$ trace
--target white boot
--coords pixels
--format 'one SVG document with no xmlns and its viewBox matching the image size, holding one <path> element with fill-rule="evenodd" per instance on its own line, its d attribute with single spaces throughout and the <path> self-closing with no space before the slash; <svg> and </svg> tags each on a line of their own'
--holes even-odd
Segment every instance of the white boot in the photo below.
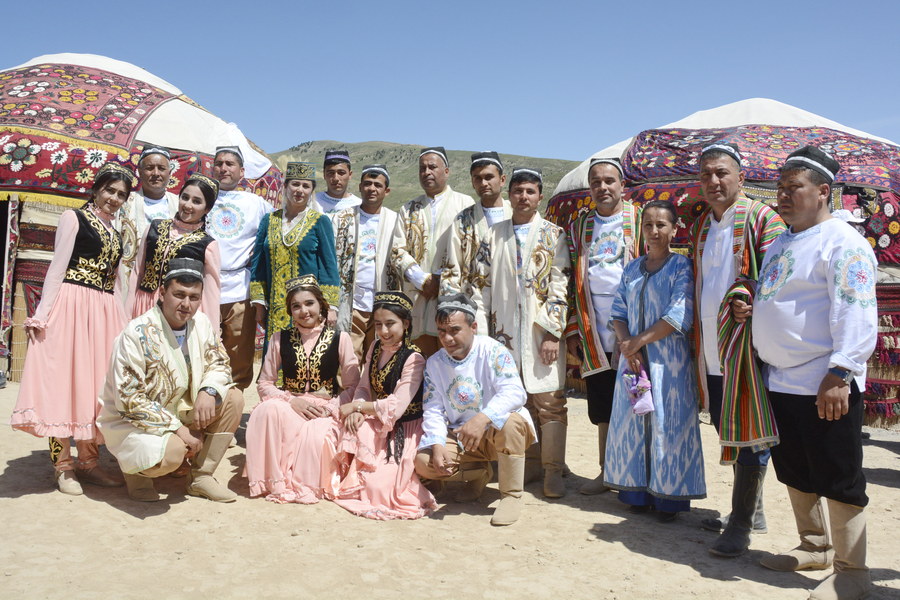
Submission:
<svg viewBox="0 0 900 600">
<path fill-rule="evenodd" d="M 834 554 L 834 572 L 814 589 L 809 596 L 809 600 L 855 600 L 865 597 L 872 586 L 869 570 L 866 566 L 866 517 L 863 507 L 846 504 L 828 498 L 828 508 Z"/>
<path fill-rule="evenodd" d="M 761 565 L 772 570 L 781 571 L 820 570 L 831 566 L 834 552 L 828 538 L 825 513 L 817 495 L 804 492 L 788 487 L 788 493 L 790 498 L 801 543 L 794 549 L 775 555 L 764 557 L 759 561 Z"/>
<path fill-rule="evenodd" d="M 525 456 L 512 456 L 505 454 L 498 454 L 498 485 L 501 496 L 500 503 L 495 510 L 490 523 L 496 526 L 503 526 L 515 523 L 520 516 L 522 502 L 521 497 L 523 492 Z"/>
<path fill-rule="evenodd" d="M 194 466 L 191 471 L 190 478 L 186 491 L 189 495 L 205 497 L 216 502 L 234 502 L 238 495 L 221 484 L 212 475 L 227 452 L 233 434 L 224 432 L 218 433 L 206 434 L 204 442 L 200 452 L 193 462 Z"/>
</svg>

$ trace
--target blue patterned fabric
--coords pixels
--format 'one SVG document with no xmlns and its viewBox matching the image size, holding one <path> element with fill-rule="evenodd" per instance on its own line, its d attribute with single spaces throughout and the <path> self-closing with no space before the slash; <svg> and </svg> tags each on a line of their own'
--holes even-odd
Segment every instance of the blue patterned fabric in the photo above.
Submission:
<svg viewBox="0 0 900 600">
<path fill-rule="evenodd" d="M 621 375 L 627 363 L 623 361 L 619 366 L 607 444 L 604 477 L 606 484 L 615 489 L 646 492 L 658 498 L 673 500 L 686 500 L 706 497 L 702 451 L 697 410 L 698 394 L 688 336 L 693 321 L 693 282 L 691 261 L 684 256 L 672 254 L 664 265 L 654 273 L 646 272 L 644 257 L 631 261 L 626 267 L 612 309 L 611 319 L 625 322 L 631 335 L 636 335 L 662 319 L 675 328 L 675 332 L 643 348 L 643 359 L 651 381 L 654 411 L 641 417 L 633 413 Z"/>
</svg>

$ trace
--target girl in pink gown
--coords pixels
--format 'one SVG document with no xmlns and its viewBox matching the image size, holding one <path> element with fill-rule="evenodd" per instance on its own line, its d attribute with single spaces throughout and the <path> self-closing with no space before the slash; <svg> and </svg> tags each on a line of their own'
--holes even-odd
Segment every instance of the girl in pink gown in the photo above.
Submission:
<svg viewBox="0 0 900 600">
<path fill-rule="evenodd" d="M 154 220 L 143 237 L 138 253 L 138 264 L 131 274 L 125 311 L 130 318 L 137 318 L 156 304 L 163 275 L 167 272 L 169 261 L 174 258 L 193 258 L 204 263 L 204 285 L 200 310 L 207 315 L 212 323 L 220 322 L 220 258 L 219 243 L 206 232 L 206 216 L 212 208 L 218 195 L 218 181 L 196 172 L 187 178 L 179 194 L 179 209 L 174 219 Z"/>
<path fill-rule="evenodd" d="M 45 280 L 40 303 L 35 312 L 24 324 L 29 341 L 19 393 L 10 422 L 13 428 L 49 439 L 57 486 L 64 493 L 78 495 L 83 492 L 79 481 L 105 486 L 123 485 L 121 475 L 105 473 L 98 464 L 98 445 L 103 439 L 94 424 L 100 407 L 98 397 L 105 379 L 114 340 L 126 323 L 121 300 L 114 295 L 116 273 L 122 250 L 121 236 L 113 227 L 114 216 L 131 192 L 135 176 L 130 169 L 117 163 L 107 163 L 98 170 L 90 200 L 81 209 L 65 211 L 61 216 L 56 233 L 53 256 Z M 71 453 L 70 438 L 74 438 L 78 454 L 77 464 Z"/>
<path fill-rule="evenodd" d="M 337 458 L 336 472 L 343 474 L 334 502 L 355 514 L 374 519 L 415 519 L 431 513 L 436 507 L 435 499 L 420 481 L 414 470 L 414 460 L 422 433 L 422 401 L 425 358 L 409 340 L 412 304 L 407 296 L 398 292 L 379 292 L 374 297 L 373 316 L 376 339 L 369 348 L 361 380 L 352 402 L 341 406 L 340 411 L 344 427 Z"/>
<path fill-rule="evenodd" d="M 265 495 L 267 500 L 282 503 L 314 503 L 324 497 L 333 497 L 333 463 L 340 437 L 339 406 L 351 400 L 359 379 L 359 367 L 349 334 L 326 326 L 325 319 L 329 307 L 313 275 L 305 275 L 287 282 L 286 304 L 294 325 L 271 336 L 258 383 L 260 402 L 251 413 L 246 432 L 246 469 L 251 497 Z M 343 392 L 338 385 L 338 370 Z"/>
</svg>

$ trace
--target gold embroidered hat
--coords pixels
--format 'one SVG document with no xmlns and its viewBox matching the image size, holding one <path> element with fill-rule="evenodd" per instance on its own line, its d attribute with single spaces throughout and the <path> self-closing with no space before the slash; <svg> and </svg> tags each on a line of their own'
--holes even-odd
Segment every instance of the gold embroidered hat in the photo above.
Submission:
<svg viewBox="0 0 900 600">
<path fill-rule="evenodd" d="M 379 307 L 379 305 L 394 305 L 411 312 L 412 310 L 412 303 L 408 296 L 402 292 L 390 291 L 385 291 L 381 292 L 376 292 L 374 296 L 373 307 L 373 311 Z"/>
<path fill-rule="evenodd" d="M 288 162 L 286 165 L 284 178 L 285 182 L 296 179 L 303 180 L 315 180 L 316 172 L 316 168 L 315 164 L 307 162 Z"/>
<path fill-rule="evenodd" d="M 107 173 L 117 173 L 129 176 L 133 187 L 137 184 L 137 180 L 133 170 L 117 162 L 107 162 L 99 168 L 96 175 L 95 181 L 103 175 Z"/>
<path fill-rule="evenodd" d="M 286 292 L 289 293 L 303 287 L 314 287 L 318 288 L 319 286 L 317 279 L 313 274 L 306 274 L 299 277 L 293 278 L 287 281 L 286 286 Z"/>
<path fill-rule="evenodd" d="M 214 198 L 218 196 L 219 190 L 219 182 L 215 179 L 196 172 L 189 176 L 185 183 L 186 186 L 192 183 L 196 183 L 201 185 L 201 187 L 205 185 L 211 190 Z"/>
</svg>

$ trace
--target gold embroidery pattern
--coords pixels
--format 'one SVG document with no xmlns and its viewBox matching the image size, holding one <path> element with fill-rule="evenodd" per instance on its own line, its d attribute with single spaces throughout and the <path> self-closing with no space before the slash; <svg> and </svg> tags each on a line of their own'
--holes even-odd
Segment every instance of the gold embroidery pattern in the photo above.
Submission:
<svg viewBox="0 0 900 600">
<path fill-rule="evenodd" d="M 399 350 L 395 353 L 384 367 L 380 369 L 376 366 L 379 365 L 382 349 L 380 341 L 376 346 L 372 358 L 370 376 L 370 384 L 372 391 L 375 395 L 376 399 L 383 399 L 388 395 L 384 390 L 384 384 L 387 377 L 393 369 L 396 363 L 399 354 Z"/>
<path fill-rule="evenodd" d="M 335 236 L 339 276 L 341 281 L 340 292 L 342 298 L 351 298 L 354 284 L 354 265 L 355 251 L 354 220 L 354 213 L 352 209 L 346 211 L 342 211 L 337 218 Z"/>
<path fill-rule="evenodd" d="M 284 386 L 293 393 L 314 392 L 324 387 L 330 395 L 334 395 L 333 380 L 321 381 L 321 364 L 323 356 L 330 346 L 336 333 L 334 329 L 328 328 L 323 330 L 309 356 L 307 357 L 299 331 L 295 328 L 291 330 L 290 342 L 294 353 L 297 366 L 297 378 L 284 377 Z"/>
<path fill-rule="evenodd" d="M 61 443 L 58 438 L 54 437 L 48 437 L 51 461 L 54 465 L 58 462 L 60 454 L 62 453 L 63 447 Z"/>
<path fill-rule="evenodd" d="M 75 266 L 67 269 L 64 280 L 82 283 L 105 292 L 112 292 L 115 285 L 116 271 L 122 252 L 121 237 L 117 232 L 108 230 L 101 221 L 88 207 L 79 210 L 85 217 L 88 223 L 99 235 L 101 242 L 100 256 L 88 258 L 79 257 Z"/>
<path fill-rule="evenodd" d="M 144 373 L 140 374 L 131 366 L 124 367 L 124 379 L 117 390 L 123 406 L 123 416 L 150 433 L 165 431 L 172 420 L 163 403 L 175 398 L 178 387 L 176 372 L 162 359 L 163 331 L 153 323 L 137 324 L 138 339 L 145 362 Z"/>
<path fill-rule="evenodd" d="M 287 294 L 286 282 L 298 276 L 298 264 L 292 248 L 303 239 L 319 218 L 320 213 L 312 209 L 308 209 L 304 218 L 287 236 L 282 236 L 282 229 L 283 211 L 276 211 L 270 214 L 269 226 L 267 234 L 270 256 L 270 274 L 268 308 L 269 317 L 268 321 L 269 331 L 276 331 L 290 327 L 290 316 L 287 311 L 285 301 Z"/>
<path fill-rule="evenodd" d="M 531 258 L 534 276 L 526 278 L 525 284 L 527 288 L 533 290 L 538 300 L 542 304 L 546 301 L 549 290 L 550 276 L 556 239 L 555 232 L 548 228 L 542 228 L 538 233 L 539 238 L 534 247 Z"/>
<path fill-rule="evenodd" d="M 143 289 L 156 289 L 161 285 L 162 274 L 167 272 L 170 259 L 176 256 L 179 250 L 190 243 L 201 241 L 206 235 L 205 229 L 201 228 L 196 231 L 188 233 L 174 240 L 170 239 L 173 220 L 168 219 L 161 222 L 158 229 L 158 237 L 153 257 L 145 263 L 145 272 L 139 287 Z"/>
<path fill-rule="evenodd" d="M 420 201 L 413 201 L 410 207 L 406 235 L 407 233 L 407 248 L 409 253 L 420 266 L 425 257 L 427 243 L 424 220 L 422 214 L 424 211 L 424 204 Z"/>
</svg>

